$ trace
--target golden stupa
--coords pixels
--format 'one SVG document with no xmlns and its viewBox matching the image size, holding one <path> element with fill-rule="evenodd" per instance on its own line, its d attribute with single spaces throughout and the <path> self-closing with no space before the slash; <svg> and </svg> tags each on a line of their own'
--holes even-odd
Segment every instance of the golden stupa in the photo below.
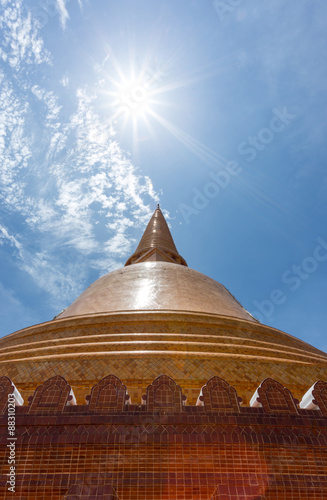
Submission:
<svg viewBox="0 0 327 500">
<path fill-rule="evenodd" d="M 67 308 L 51 321 L 26 328 L 2 338 L 0 342 L 0 375 L 5 375 L 15 382 L 26 402 L 37 387 L 52 376 L 60 375 L 69 381 L 79 404 L 85 404 L 85 397 L 96 383 L 108 374 L 116 374 L 128 388 L 132 402 L 137 403 L 155 378 L 162 374 L 167 375 L 183 388 L 188 404 L 195 404 L 201 388 L 211 377 L 218 375 L 235 388 L 246 405 L 261 382 L 268 377 L 275 379 L 285 386 L 299 399 L 316 380 L 327 378 L 327 354 L 292 336 L 260 323 L 247 312 L 222 284 L 188 267 L 183 257 L 179 255 L 159 205 L 153 215 L 136 250 L 123 267 L 98 279 Z"/>
</svg>

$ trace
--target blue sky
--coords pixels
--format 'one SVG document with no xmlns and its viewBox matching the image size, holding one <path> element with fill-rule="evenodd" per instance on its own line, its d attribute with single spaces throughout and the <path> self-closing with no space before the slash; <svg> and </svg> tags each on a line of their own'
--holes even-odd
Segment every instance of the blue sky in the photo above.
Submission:
<svg viewBox="0 0 327 500">
<path fill-rule="evenodd" d="M 186 2 L 167 1 L 95 0 L 0 0 L 0 171 L 1 178 L 0 259 L 1 335 L 50 319 L 72 302 L 92 281 L 122 265 L 135 248 L 156 203 L 160 202 L 171 228 L 177 247 L 190 266 L 223 283 L 250 312 L 263 322 L 290 333 L 326 351 L 327 295 L 326 159 L 327 3 L 323 0 L 273 0 L 190 0 Z"/>
</svg>

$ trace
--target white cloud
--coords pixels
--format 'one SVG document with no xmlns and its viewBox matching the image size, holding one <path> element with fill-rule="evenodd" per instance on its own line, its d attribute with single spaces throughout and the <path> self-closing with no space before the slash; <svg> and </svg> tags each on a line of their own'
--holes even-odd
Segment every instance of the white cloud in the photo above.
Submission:
<svg viewBox="0 0 327 500">
<path fill-rule="evenodd" d="M 58 11 L 60 16 L 60 20 L 62 28 L 65 29 L 66 27 L 67 20 L 69 19 L 69 15 L 67 10 L 66 7 L 66 0 L 56 0 L 56 3 Z"/>
<path fill-rule="evenodd" d="M 66 27 L 67 21 L 68 21 L 70 17 L 66 6 L 69 1 L 70 0 L 56 0 L 56 5 L 60 18 L 60 22 L 63 29 L 67 28 Z M 83 0 L 77 0 L 79 6 L 82 11 L 83 6 L 82 1 Z"/>
<path fill-rule="evenodd" d="M 21 244 L 15 236 L 11 235 L 10 235 L 8 230 L 5 226 L 1 225 L 0 226 L 0 245 L 2 245 L 6 242 L 9 242 L 11 246 L 13 246 L 16 250 L 20 251 L 22 250 L 22 246 Z"/>
<path fill-rule="evenodd" d="M 43 41 L 38 33 L 37 26 L 34 22 L 30 13 L 23 13 L 22 0 L 13 2 L 9 0 L 1 0 L 2 12 L 0 19 L 0 27 L 2 38 L 2 46 L 0 50 L 0 57 L 12 67 L 17 70 L 20 68 L 22 63 L 27 64 L 40 64 L 44 62 L 50 63 L 51 61 L 49 54 L 44 48 Z"/>
<path fill-rule="evenodd" d="M 69 82 L 70 84 L 69 77 L 66 75 L 65 75 L 61 78 L 60 82 L 63 87 L 69 87 Z"/>
<path fill-rule="evenodd" d="M 7 207 L 18 207 L 22 208 L 23 188 L 23 183 L 17 181 L 21 171 L 27 167 L 31 154 L 28 140 L 25 134 L 24 126 L 28 107 L 27 103 L 22 103 L 19 98 L 15 93 L 12 83 L 5 77 L 4 73 L 0 73 L 0 156 L 1 160 L 0 169 L 1 190 L 5 193 L 4 202 Z"/>
<path fill-rule="evenodd" d="M 84 88 L 76 92 L 77 105 L 71 116 L 63 109 L 58 91 L 39 84 L 28 85 L 25 75 L 34 72 L 41 61 L 48 62 L 50 58 L 30 19 L 24 20 L 20 2 L 9 8 L 6 0 L 0 0 L 6 7 L 6 25 L 1 21 L 6 34 L 0 55 L 4 62 L 4 70 L 0 75 L 0 196 L 5 213 L 14 215 L 14 219 L 19 221 L 19 235 L 15 223 L 0 227 L 0 241 L 9 243 L 13 248 L 12 257 L 22 270 L 28 273 L 39 287 L 47 293 L 53 306 L 57 311 L 62 309 L 84 289 L 89 270 L 93 269 L 102 274 L 119 267 L 133 250 L 135 228 L 143 226 L 151 212 L 149 202 L 157 201 L 158 197 L 149 178 L 141 175 L 121 149 L 115 138 L 115 132 L 109 119 L 98 114 L 96 110 L 97 95 Z M 5 72 L 6 65 L 15 68 L 18 77 L 12 80 L 10 71 Z M 39 51 L 35 51 L 36 46 L 33 41 L 38 40 Z M 11 48 L 10 38 L 16 41 Z"/>
<path fill-rule="evenodd" d="M 131 251 L 131 243 L 130 241 L 122 231 L 119 231 L 109 240 L 105 243 L 105 248 L 109 255 L 114 254 L 118 254 L 118 256 L 123 256 L 127 254 L 125 253 Z"/>
<path fill-rule="evenodd" d="M 54 94 L 54 93 L 50 91 L 46 91 L 39 86 L 35 84 L 31 89 L 32 93 L 36 96 L 38 100 L 43 102 L 46 106 L 47 110 L 46 120 L 49 124 L 57 119 L 61 108 L 58 104 L 58 100 Z"/>
</svg>

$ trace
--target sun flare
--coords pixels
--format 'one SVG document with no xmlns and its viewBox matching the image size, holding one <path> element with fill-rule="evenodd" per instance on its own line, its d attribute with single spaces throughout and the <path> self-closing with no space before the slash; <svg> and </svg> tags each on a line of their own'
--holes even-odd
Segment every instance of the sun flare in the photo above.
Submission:
<svg viewBox="0 0 327 500">
<path fill-rule="evenodd" d="M 133 154 L 137 151 L 139 143 L 150 138 L 157 140 L 157 124 L 165 129 L 203 160 L 216 164 L 226 164 L 226 159 L 210 150 L 203 144 L 185 132 L 169 120 L 169 110 L 176 108 L 167 97 L 169 93 L 185 87 L 208 76 L 200 74 L 195 76 L 172 81 L 169 72 L 175 58 L 170 59 L 160 64 L 156 63 L 150 63 L 150 57 L 146 57 L 144 62 L 140 66 L 137 72 L 135 62 L 131 60 L 129 70 L 125 73 L 114 54 L 110 52 L 108 59 L 111 63 L 112 71 L 103 73 L 105 77 L 101 81 L 102 88 L 107 87 L 104 91 L 107 104 L 111 110 L 111 119 L 121 131 L 132 131 L 133 143 Z"/>
<path fill-rule="evenodd" d="M 120 113 L 126 113 L 138 116 L 144 115 L 150 111 L 151 101 L 151 88 L 141 80 L 131 80 L 124 82 L 118 86 L 115 98 L 114 105 Z"/>
</svg>

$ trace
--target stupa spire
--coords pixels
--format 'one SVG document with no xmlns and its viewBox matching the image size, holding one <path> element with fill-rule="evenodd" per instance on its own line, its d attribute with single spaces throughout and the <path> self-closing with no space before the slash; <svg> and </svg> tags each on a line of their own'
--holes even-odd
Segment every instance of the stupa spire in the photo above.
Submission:
<svg viewBox="0 0 327 500">
<path fill-rule="evenodd" d="M 168 226 L 163 214 L 158 203 L 156 209 L 149 222 L 146 228 L 137 248 L 134 253 L 130 256 L 125 265 L 126 266 L 146 261 L 165 261 L 187 266 L 186 262 L 182 256 L 178 252 Z"/>
</svg>

